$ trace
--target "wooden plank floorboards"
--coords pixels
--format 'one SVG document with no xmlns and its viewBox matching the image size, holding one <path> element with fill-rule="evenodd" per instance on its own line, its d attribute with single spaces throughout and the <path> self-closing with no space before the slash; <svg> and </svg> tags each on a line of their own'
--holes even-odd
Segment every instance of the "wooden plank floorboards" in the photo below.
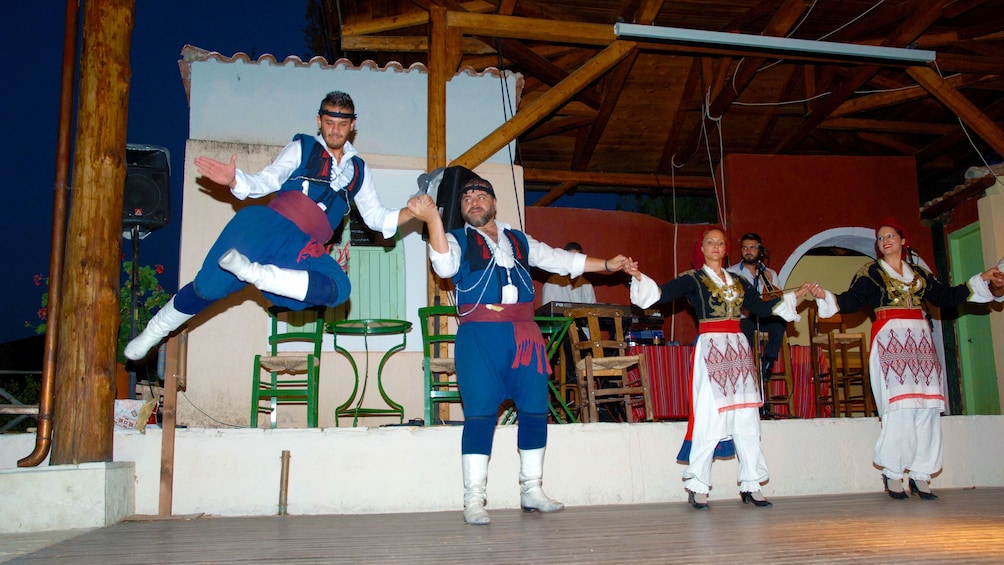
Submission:
<svg viewBox="0 0 1004 565">
<path fill-rule="evenodd" d="M 129 521 L 88 532 L 14 559 L 18 563 L 45 563 L 67 560 L 75 564 L 190 563 L 427 563 L 843 563 L 866 562 L 901 563 L 1004 563 L 1004 488 L 983 488 L 939 491 L 939 501 L 893 500 L 880 492 L 856 495 L 776 498 L 774 508 L 762 509 L 743 505 L 737 496 L 711 499 L 711 510 L 698 512 L 685 503 L 570 508 L 553 515 L 527 514 L 517 510 L 491 510 L 492 525 L 484 527 L 465 526 L 460 511 L 416 514 L 173 519 Z"/>
</svg>

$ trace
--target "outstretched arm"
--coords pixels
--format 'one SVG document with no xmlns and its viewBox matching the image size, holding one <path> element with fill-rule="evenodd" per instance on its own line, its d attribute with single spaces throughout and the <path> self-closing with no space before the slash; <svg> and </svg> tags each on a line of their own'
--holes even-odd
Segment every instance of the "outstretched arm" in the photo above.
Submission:
<svg viewBox="0 0 1004 565">
<path fill-rule="evenodd" d="M 412 217 L 416 218 L 426 224 L 429 234 L 429 244 L 432 249 L 439 253 L 447 253 L 450 249 L 446 238 L 445 229 L 437 206 L 434 200 L 428 194 L 422 194 L 411 197 L 407 204 L 407 209 Z"/>
<path fill-rule="evenodd" d="M 196 157 L 194 163 L 199 173 L 215 183 L 232 188 L 236 185 L 236 163 L 237 155 L 233 153 L 228 164 L 206 157 Z"/>
<path fill-rule="evenodd" d="M 609 272 L 626 271 L 630 268 L 637 270 L 637 263 L 633 261 L 630 257 L 626 257 L 622 255 L 616 255 L 615 257 L 607 259 L 603 259 L 595 257 L 587 257 L 583 271 L 586 272 L 596 272 L 607 271 Z"/>
</svg>

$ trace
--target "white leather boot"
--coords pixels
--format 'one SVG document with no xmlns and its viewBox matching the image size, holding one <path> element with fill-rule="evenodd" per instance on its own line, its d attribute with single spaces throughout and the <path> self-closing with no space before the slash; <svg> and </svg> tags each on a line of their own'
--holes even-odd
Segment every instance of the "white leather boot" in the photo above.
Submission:
<svg viewBox="0 0 1004 565">
<path fill-rule="evenodd" d="M 166 305 L 160 309 L 148 323 L 142 332 L 128 343 L 124 349 L 124 354 L 127 358 L 135 361 L 141 359 L 147 355 L 150 349 L 157 345 L 169 334 L 193 316 L 175 310 L 173 296 Z"/>
<path fill-rule="evenodd" d="M 490 523 L 490 517 L 485 508 L 486 500 L 486 488 L 489 456 L 481 454 L 463 454 L 462 458 L 464 489 L 464 519 L 467 524 L 476 525 L 486 525 Z"/>
<path fill-rule="evenodd" d="M 302 301 L 306 296 L 310 277 L 306 271 L 281 268 L 275 265 L 252 262 L 245 256 L 235 249 L 229 249 L 218 261 L 219 266 L 235 275 L 240 280 L 251 284 L 261 290 Z"/>
<path fill-rule="evenodd" d="M 544 513 L 557 512 L 564 509 L 564 504 L 548 497 L 542 490 L 542 473 L 544 454 L 544 448 L 529 450 L 519 450 L 521 462 L 519 479 L 521 494 L 521 506 L 523 510 L 528 512 L 537 511 Z"/>
</svg>

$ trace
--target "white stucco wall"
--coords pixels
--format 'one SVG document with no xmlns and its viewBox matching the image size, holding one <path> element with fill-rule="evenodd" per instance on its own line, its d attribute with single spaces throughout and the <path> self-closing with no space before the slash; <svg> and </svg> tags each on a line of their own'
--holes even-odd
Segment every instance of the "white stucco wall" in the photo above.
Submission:
<svg viewBox="0 0 1004 565">
<path fill-rule="evenodd" d="M 353 96 L 359 117 L 353 143 L 371 169 L 378 193 L 385 206 L 398 209 L 418 190 L 417 179 L 427 166 L 427 75 L 423 67 L 379 69 L 369 64 L 356 69 L 341 62 L 334 65 L 306 64 L 293 57 L 279 64 L 267 58 L 255 63 L 242 57 L 229 58 L 186 50 L 190 67 L 190 139 L 186 147 L 179 286 L 191 282 L 217 235 L 240 207 L 261 203 L 236 201 L 229 193 L 199 179 L 193 164 L 196 155 L 225 161 L 236 152 L 240 169 L 255 173 L 269 163 L 296 132 L 314 133 L 319 102 L 330 90 L 343 90 Z M 255 289 L 247 289 L 210 307 L 188 323 L 187 389 L 178 399 L 178 424 L 196 427 L 240 427 L 248 425 L 250 413 L 250 376 L 253 356 L 263 350 L 267 332 L 266 301 Z M 498 73 L 475 74 L 462 71 L 447 84 L 447 155 L 455 158 L 505 122 L 507 108 L 514 108 L 520 77 L 507 75 L 502 89 Z M 384 371 L 384 385 L 390 397 L 405 406 L 405 420 L 423 417 L 423 379 L 417 309 L 427 304 L 428 262 L 420 224 L 413 222 L 399 230 L 405 252 L 408 320 L 414 324 L 405 349 L 391 358 Z M 498 198 L 499 219 L 521 226 L 522 169 L 509 166 L 509 150 L 505 148 L 475 171 L 493 183 Z M 349 397 L 353 386 L 350 363 L 329 345 L 321 363 L 320 426 L 335 426 L 334 409 Z M 382 406 L 374 373 L 384 351 L 400 342 L 398 337 L 369 338 L 340 337 L 338 345 L 352 352 L 361 371 L 367 363 L 362 352 L 368 347 L 371 374 L 364 407 Z M 282 407 L 279 426 L 305 426 L 304 410 L 297 407 Z M 369 417 L 359 424 L 377 426 L 398 421 L 390 417 Z M 351 419 L 343 418 L 339 425 L 352 425 Z M 501 92 L 505 91 L 509 99 L 503 104 Z"/>
<path fill-rule="evenodd" d="M 460 458 L 461 426 L 420 427 L 256 430 L 246 429 L 180 429 L 176 435 L 172 514 L 179 515 L 202 513 L 221 516 L 276 515 L 279 497 L 282 450 L 290 451 L 288 513 L 296 515 L 461 511 L 462 485 Z M 631 424 L 594 423 L 550 426 L 544 480 L 546 492 L 570 506 L 680 502 L 687 500 L 681 479 L 684 466 L 674 460 L 686 431 L 686 421 Z M 763 491 L 769 497 L 871 492 L 882 497 L 880 473 L 870 462 L 879 427 L 876 417 L 762 421 L 762 445 L 771 474 Z M 941 419 L 944 436 L 944 471 L 933 480 L 934 489 L 1004 486 L 1004 442 L 1004 416 L 952 416 Z M 135 512 L 154 516 L 159 510 L 161 430 L 148 428 L 145 436 L 134 431 L 117 431 L 114 440 L 114 461 L 135 462 Z M 488 481 L 489 509 L 518 507 L 518 460 L 515 425 L 497 428 Z M 17 459 L 30 452 L 35 438 L 29 434 L 0 434 L 0 470 L 0 493 L 9 488 L 32 488 L 31 473 L 45 468 L 14 470 Z M 738 499 L 737 462 L 733 459 L 713 463 L 711 501 Z M 15 512 L 38 512 L 28 504 Z"/>
<path fill-rule="evenodd" d="M 341 90 L 351 95 L 356 105 L 358 137 L 353 142 L 361 153 L 401 156 L 425 156 L 427 152 L 428 100 L 427 73 L 419 63 L 407 69 L 394 64 L 381 70 L 370 62 L 354 68 L 345 59 L 328 66 L 317 59 L 312 63 L 303 63 L 294 57 L 275 63 L 269 58 L 254 62 L 242 57 L 230 59 L 215 54 L 198 57 L 191 63 L 190 84 L 190 139 L 273 145 L 284 145 L 297 132 L 313 133 L 320 100 L 328 91 Z M 456 158 L 506 121 L 516 109 L 521 77 L 505 72 L 505 81 L 493 69 L 480 74 L 467 70 L 456 75 L 447 83 L 446 150 L 448 160 Z M 489 158 L 490 163 L 510 163 L 514 143 Z"/>
</svg>

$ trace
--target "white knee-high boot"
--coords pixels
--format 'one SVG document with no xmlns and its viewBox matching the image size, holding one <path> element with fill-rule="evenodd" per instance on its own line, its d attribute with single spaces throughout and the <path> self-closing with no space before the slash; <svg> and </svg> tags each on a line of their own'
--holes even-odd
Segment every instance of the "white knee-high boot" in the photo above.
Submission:
<svg viewBox="0 0 1004 565">
<path fill-rule="evenodd" d="M 466 523 L 474 525 L 486 525 L 490 523 L 490 517 L 485 509 L 486 499 L 486 490 L 489 456 L 482 454 L 463 454 L 462 458 L 464 489 L 464 518 Z"/>
<path fill-rule="evenodd" d="M 564 509 L 564 504 L 548 497 L 541 488 L 544 453 L 544 448 L 529 450 L 519 450 L 521 462 L 519 479 L 521 495 L 521 506 L 524 511 L 539 511 L 543 513 L 557 512 Z"/>
<path fill-rule="evenodd" d="M 142 332 L 128 343 L 124 349 L 124 354 L 127 358 L 135 361 L 144 358 L 151 348 L 155 346 L 170 333 L 179 327 L 193 316 L 174 309 L 174 296 L 169 301 L 148 323 Z"/>
<path fill-rule="evenodd" d="M 302 301 L 306 296 L 309 283 L 309 276 L 306 271 L 282 268 L 271 264 L 262 264 L 251 261 L 235 249 L 230 249 L 217 261 L 220 267 L 233 274 L 239 279 L 252 285 L 263 291 L 269 292 Z"/>
</svg>

